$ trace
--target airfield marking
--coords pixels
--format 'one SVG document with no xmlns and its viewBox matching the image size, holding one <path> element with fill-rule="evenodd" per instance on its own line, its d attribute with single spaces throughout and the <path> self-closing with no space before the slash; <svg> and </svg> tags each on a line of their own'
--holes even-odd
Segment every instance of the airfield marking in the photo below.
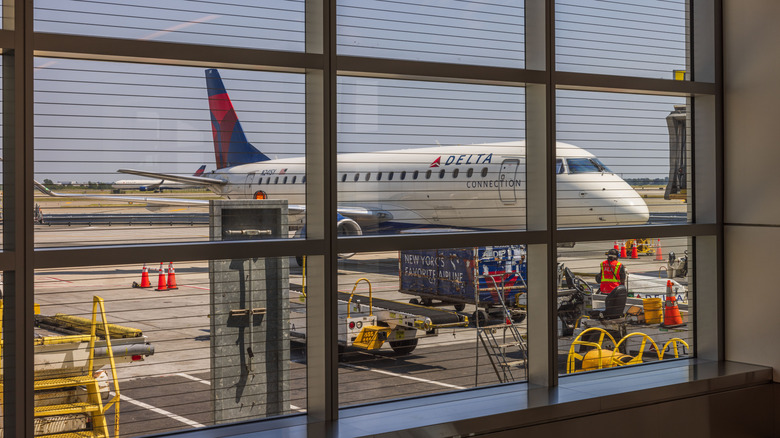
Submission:
<svg viewBox="0 0 780 438">
<path fill-rule="evenodd" d="M 465 387 L 459 386 L 436 381 L 407 375 L 400 374 L 382 370 L 374 369 L 357 365 L 349 364 L 345 364 L 343 363 L 339 365 L 365 371 L 369 371 L 391 376 L 432 384 L 454 389 L 468 389 Z"/>
<path fill-rule="evenodd" d="M 211 382 L 203 379 L 198 378 L 194 376 L 184 373 L 176 373 L 176 375 L 207 385 L 211 385 Z M 290 404 L 290 409 L 297 411 L 297 412 L 306 413 L 307 411 L 295 405 Z"/>
<path fill-rule="evenodd" d="M 121 395 L 120 399 L 136 405 L 143 408 L 168 417 L 183 423 L 194 428 L 200 428 L 205 427 L 205 425 L 178 415 L 171 412 L 165 410 L 134 399 L 125 395 Z"/>
<path fill-rule="evenodd" d="M 177 376 L 180 376 L 194 381 L 208 385 L 211 385 L 211 382 L 185 373 L 176 373 Z"/>
<path fill-rule="evenodd" d="M 68 283 L 72 283 L 74 282 L 62 279 L 55 277 L 48 276 L 50 277 L 45 277 L 45 278 L 52 279 L 56 281 Z"/>
</svg>

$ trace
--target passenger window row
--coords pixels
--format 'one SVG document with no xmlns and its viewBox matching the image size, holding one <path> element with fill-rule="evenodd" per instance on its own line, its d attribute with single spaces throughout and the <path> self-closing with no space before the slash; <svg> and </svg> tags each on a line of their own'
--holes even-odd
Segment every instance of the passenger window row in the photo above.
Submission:
<svg viewBox="0 0 780 438">
<path fill-rule="evenodd" d="M 289 184 L 287 183 L 294 184 L 297 182 L 297 175 L 293 175 L 292 177 L 284 176 L 283 177 L 277 176 L 273 177 L 273 183 L 270 176 L 266 177 L 265 182 L 261 176 L 258 180 L 258 184 L 262 185 L 263 184 Z M 305 175 L 299 180 L 302 184 L 306 182 L 306 177 Z"/>
<path fill-rule="evenodd" d="M 374 174 L 374 181 L 392 181 L 396 176 L 396 172 L 390 171 L 392 172 L 378 172 Z M 412 172 L 409 172 L 411 180 L 419 180 L 421 171 L 416 170 Z M 402 171 L 397 173 L 397 180 L 407 180 L 407 171 Z M 431 179 L 433 172 L 432 168 L 424 172 L 424 179 Z M 352 181 L 358 182 L 362 176 L 360 172 L 353 174 Z M 460 174 L 460 170 L 457 168 L 451 172 L 452 178 L 458 178 Z M 437 172 L 439 179 L 443 179 L 446 174 L 446 169 L 442 169 Z M 372 172 L 366 172 L 363 177 L 365 181 L 370 181 L 372 178 Z M 471 178 L 474 173 L 473 167 L 466 170 L 466 177 Z M 486 177 L 488 173 L 488 168 L 484 167 L 480 173 L 481 177 Z M 346 182 L 348 178 L 348 174 L 344 173 L 341 177 L 341 182 Z"/>
<path fill-rule="evenodd" d="M 297 174 L 290 177 L 286 176 L 268 176 L 263 179 L 262 177 L 258 179 L 258 184 L 294 184 L 298 181 Z M 389 172 L 378 172 L 374 174 L 374 181 L 383 181 L 381 180 L 392 181 L 396 176 L 396 172 L 391 171 Z M 416 170 L 412 172 L 409 172 L 411 181 L 420 179 L 420 171 Z M 400 171 L 397 176 L 397 180 L 407 180 L 407 171 Z M 424 174 L 424 179 L 431 179 L 434 170 L 428 169 Z M 466 178 L 471 178 L 475 172 L 473 168 L 466 169 Z M 458 178 L 460 174 L 460 170 L 456 168 L 451 172 L 452 178 Z M 437 172 L 439 179 L 443 179 L 446 174 L 446 170 L 442 169 Z M 480 171 L 480 176 L 484 178 L 488 173 L 488 168 L 486 167 Z M 364 181 L 370 181 L 372 173 L 367 171 L 364 176 Z M 361 174 L 359 172 L 354 174 L 353 181 L 357 182 L 360 178 Z M 347 182 L 348 175 L 346 173 L 341 175 L 341 182 Z M 300 183 L 306 183 L 306 175 L 300 179 Z"/>
</svg>

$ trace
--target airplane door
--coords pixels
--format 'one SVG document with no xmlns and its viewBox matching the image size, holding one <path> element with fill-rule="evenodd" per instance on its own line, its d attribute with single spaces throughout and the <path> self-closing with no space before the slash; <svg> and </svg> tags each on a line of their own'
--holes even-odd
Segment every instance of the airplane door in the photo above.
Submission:
<svg viewBox="0 0 780 438">
<path fill-rule="evenodd" d="M 246 175 L 246 179 L 244 185 L 244 194 L 249 198 L 253 198 L 254 194 L 253 193 L 253 185 L 255 180 L 256 172 L 251 172 Z"/>
<path fill-rule="evenodd" d="M 499 197 L 503 204 L 515 204 L 517 200 L 516 190 L 519 186 L 518 181 L 516 176 L 519 165 L 519 159 L 507 159 L 502 162 L 499 178 Z"/>
</svg>

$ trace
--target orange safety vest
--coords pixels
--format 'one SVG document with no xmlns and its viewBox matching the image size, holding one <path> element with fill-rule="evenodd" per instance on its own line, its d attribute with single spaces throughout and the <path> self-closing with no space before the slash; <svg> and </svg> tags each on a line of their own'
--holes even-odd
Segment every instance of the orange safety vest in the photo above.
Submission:
<svg viewBox="0 0 780 438">
<path fill-rule="evenodd" d="M 619 275 L 622 264 L 618 261 L 615 261 L 612 265 L 607 259 L 601 263 L 601 276 L 600 291 L 604 293 L 609 293 L 619 286 L 621 281 Z"/>
</svg>

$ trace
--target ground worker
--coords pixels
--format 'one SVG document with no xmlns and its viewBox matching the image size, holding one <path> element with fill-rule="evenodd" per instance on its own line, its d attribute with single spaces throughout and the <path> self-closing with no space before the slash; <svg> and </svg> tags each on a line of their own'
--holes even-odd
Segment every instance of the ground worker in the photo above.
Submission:
<svg viewBox="0 0 780 438">
<path fill-rule="evenodd" d="M 607 259 L 600 264 L 600 271 L 596 276 L 596 280 L 600 285 L 600 293 L 610 293 L 619 286 L 625 286 L 627 275 L 625 266 L 618 260 L 618 251 L 615 249 L 611 249 L 606 253 Z"/>
</svg>

